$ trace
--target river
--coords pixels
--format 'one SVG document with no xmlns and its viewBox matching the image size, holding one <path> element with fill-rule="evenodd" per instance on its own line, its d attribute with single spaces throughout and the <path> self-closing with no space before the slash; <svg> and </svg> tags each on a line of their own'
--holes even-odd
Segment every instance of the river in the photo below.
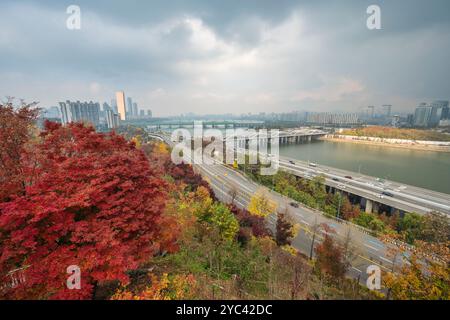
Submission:
<svg viewBox="0 0 450 320">
<path fill-rule="evenodd" d="M 349 143 L 326 141 L 316 141 L 307 144 L 287 145 L 280 145 L 280 155 L 285 156 L 304 161 L 309 161 L 328 166 L 356 172 L 360 171 L 363 174 L 383 178 L 419 187 L 450 194 L 450 153 L 415 150 L 378 146 Z"/>
</svg>

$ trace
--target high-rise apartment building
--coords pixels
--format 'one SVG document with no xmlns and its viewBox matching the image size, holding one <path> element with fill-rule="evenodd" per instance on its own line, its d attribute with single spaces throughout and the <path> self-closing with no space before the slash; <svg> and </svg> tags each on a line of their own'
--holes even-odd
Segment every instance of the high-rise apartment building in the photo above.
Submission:
<svg viewBox="0 0 450 320">
<path fill-rule="evenodd" d="M 102 106 L 103 107 L 103 111 L 105 112 L 109 110 L 113 110 L 112 109 L 110 105 L 107 104 L 109 103 L 104 102 Z"/>
<path fill-rule="evenodd" d="M 152 111 L 151 110 L 147 110 L 147 116 L 150 118 L 152 118 Z"/>
<path fill-rule="evenodd" d="M 118 114 L 117 101 L 116 99 L 112 99 L 111 102 L 111 107 L 113 111 L 117 114 Z"/>
<path fill-rule="evenodd" d="M 436 118 L 440 118 L 438 119 L 434 119 L 438 122 L 441 120 L 445 120 L 449 118 L 449 101 L 442 100 L 433 101 L 431 105 L 437 109 L 436 114 Z"/>
<path fill-rule="evenodd" d="M 126 103 L 125 97 L 125 93 L 123 91 L 119 91 L 117 92 L 116 93 L 116 97 L 118 113 L 121 121 L 122 119 L 124 122 L 127 118 Z"/>
<path fill-rule="evenodd" d="M 119 115 L 114 113 L 114 111 L 110 109 L 108 110 L 106 110 L 106 120 L 108 128 L 113 129 L 117 128 L 118 127 L 120 122 Z"/>
<path fill-rule="evenodd" d="M 425 103 L 421 103 L 418 107 L 417 105 L 414 116 L 414 126 L 419 127 L 430 127 L 431 125 L 432 112 L 432 108 L 429 104 Z"/>
<path fill-rule="evenodd" d="M 65 125 L 72 122 L 88 122 L 94 125 L 98 125 L 100 121 L 100 104 L 92 102 L 79 102 L 81 101 L 73 102 L 68 100 L 65 102 L 59 102 L 62 124 Z"/>
<path fill-rule="evenodd" d="M 385 111 L 385 115 L 388 119 L 389 118 L 391 117 L 392 105 L 383 105 L 383 107 Z"/>
<path fill-rule="evenodd" d="M 321 113 L 308 113 L 306 117 L 306 122 L 312 124 L 333 125 L 351 125 L 359 123 L 359 118 L 358 114 L 354 113 L 328 113 L 325 112 Z"/>
<path fill-rule="evenodd" d="M 137 103 L 133 103 L 133 110 L 132 108 L 133 112 L 133 116 L 135 116 L 137 118 L 139 116 L 139 112 Z"/>
<path fill-rule="evenodd" d="M 427 128 L 434 127 L 438 126 L 441 120 L 444 120 L 448 118 L 449 108 L 449 101 L 435 101 L 430 104 L 425 103 L 421 103 L 418 107 L 416 107 L 414 118 L 414 126 Z"/>
</svg>

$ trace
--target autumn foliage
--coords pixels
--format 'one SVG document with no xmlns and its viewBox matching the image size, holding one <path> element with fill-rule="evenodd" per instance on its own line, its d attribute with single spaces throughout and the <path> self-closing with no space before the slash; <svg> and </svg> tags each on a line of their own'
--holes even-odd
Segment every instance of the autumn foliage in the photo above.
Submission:
<svg viewBox="0 0 450 320">
<path fill-rule="evenodd" d="M 325 227 L 325 231 L 329 232 L 325 236 L 323 242 L 316 247 L 316 269 L 322 274 L 326 276 L 333 281 L 341 280 L 344 276 L 346 272 L 346 265 L 344 261 L 345 257 L 343 252 L 339 245 L 335 243 L 333 239 L 330 235 L 333 231 Z"/>
<path fill-rule="evenodd" d="M 15 108 L 10 101 L 4 105 L 0 104 L 0 201 L 7 200 L 11 193 L 23 192 L 25 187 L 23 168 L 20 166 L 21 160 L 27 151 L 27 143 L 31 136 L 31 132 L 30 128 L 33 124 L 38 115 L 39 110 L 35 108 L 33 104 L 22 104 L 19 108 Z"/>
<path fill-rule="evenodd" d="M 15 289 L 3 293 L 10 298 L 79 299 L 91 298 L 96 285 L 106 280 L 120 280 L 123 284 L 128 282 L 127 271 L 137 268 L 141 262 L 147 261 L 154 255 L 166 251 L 171 252 L 176 250 L 176 227 L 173 221 L 163 215 L 167 196 L 164 181 L 157 170 L 151 167 L 144 153 L 118 135 L 96 133 L 94 129 L 80 124 L 72 124 L 66 127 L 53 123 L 46 123 L 45 129 L 41 134 L 31 153 L 21 160 L 21 171 L 26 172 L 28 182 L 23 193 L 10 195 L 10 201 L 0 203 L 0 241 L 2 248 L 0 255 L 0 271 L 2 275 L 18 267 L 29 266 L 26 272 L 26 282 Z M 67 290 L 66 285 L 66 267 L 77 264 L 81 270 L 81 290 Z"/>
</svg>

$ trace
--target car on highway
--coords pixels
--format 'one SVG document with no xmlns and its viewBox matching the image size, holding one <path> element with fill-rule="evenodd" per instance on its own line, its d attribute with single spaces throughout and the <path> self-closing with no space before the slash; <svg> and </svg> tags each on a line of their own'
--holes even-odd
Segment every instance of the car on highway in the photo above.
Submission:
<svg viewBox="0 0 450 320">
<path fill-rule="evenodd" d="M 311 163 L 313 162 L 309 163 L 309 166 L 313 167 L 317 167 L 317 164 L 315 163 Z"/>
<path fill-rule="evenodd" d="M 346 186 L 342 184 L 340 184 L 336 187 L 343 189 L 346 189 Z"/>
<path fill-rule="evenodd" d="M 352 180 L 353 178 L 350 176 L 345 176 L 346 179 L 348 179 Z"/>
<path fill-rule="evenodd" d="M 394 197 L 395 196 L 391 193 L 386 191 L 384 191 L 383 190 L 382 195 L 390 197 Z"/>
<path fill-rule="evenodd" d="M 289 163 L 295 165 L 295 162 L 291 160 L 289 160 Z"/>
<path fill-rule="evenodd" d="M 335 177 L 333 177 L 332 180 L 335 181 L 339 181 L 339 179 Z"/>
<path fill-rule="evenodd" d="M 290 205 L 291 206 L 295 208 L 299 208 L 299 204 L 295 202 L 291 202 Z"/>
</svg>

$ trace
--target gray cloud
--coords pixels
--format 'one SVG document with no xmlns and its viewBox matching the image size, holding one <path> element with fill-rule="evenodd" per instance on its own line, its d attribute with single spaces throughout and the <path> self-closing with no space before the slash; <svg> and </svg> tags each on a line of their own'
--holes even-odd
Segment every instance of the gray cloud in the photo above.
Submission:
<svg viewBox="0 0 450 320">
<path fill-rule="evenodd" d="M 123 89 L 144 107 L 152 108 L 158 116 L 188 112 L 211 113 L 270 112 L 306 109 L 313 110 L 354 110 L 370 104 L 392 103 L 396 110 L 411 110 L 419 101 L 433 99 L 449 99 L 450 19 L 447 15 L 450 5 L 448 1 L 289 1 L 93 1 L 76 1 L 82 10 L 82 30 L 69 32 L 65 27 L 67 1 L 8 1 L 0 3 L 0 94 L 41 101 L 42 106 L 55 105 L 59 100 L 70 99 L 110 101 L 116 90 Z M 381 5 L 383 30 L 369 31 L 365 26 L 367 6 L 374 3 Z"/>
</svg>

